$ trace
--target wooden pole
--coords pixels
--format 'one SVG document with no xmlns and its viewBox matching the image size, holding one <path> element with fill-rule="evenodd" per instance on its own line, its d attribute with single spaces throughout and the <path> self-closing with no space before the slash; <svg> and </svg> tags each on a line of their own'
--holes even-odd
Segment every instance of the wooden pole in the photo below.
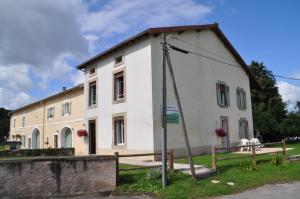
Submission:
<svg viewBox="0 0 300 199">
<path fill-rule="evenodd" d="M 217 169 L 216 158 L 216 147 L 214 146 L 212 146 L 212 169 L 216 169 L 215 170 Z"/>
<path fill-rule="evenodd" d="M 116 185 L 118 185 L 119 181 L 119 153 L 117 152 L 113 153 L 115 154 L 116 160 Z"/>
<path fill-rule="evenodd" d="M 253 164 L 256 164 L 256 153 L 255 144 L 253 144 L 252 147 L 252 160 Z"/>
<path fill-rule="evenodd" d="M 167 98 L 166 79 L 166 55 L 165 57 L 167 47 L 166 46 L 166 37 L 164 33 L 163 36 L 163 46 L 162 44 L 163 50 L 163 64 L 162 76 L 163 74 L 162 81 L 162 184 L 164 189 L 166 187 L 168 182 L 167 175 L 167 114 L 166 116 L 167 108 Z"/>
<path fill-rule="evenodd" d="M 284 161 L 288 160 L 287 159 L 286 154 L 286 150 L 285 139 L 283 139 L 282 142 L 282 152 Z"/>
<path fill-rule="evenodd" d="M 182 108 L 181 104 L 177 87 L 175 79 L 175 77 L 171 63 L 170 57 L 168 51 L 168 50 L 166 47 L 165 54 L 171 80 L 173 87 L 174 92 L 178 107 L 179 110 L 182 123 L 182 127 L 184 139 L 186 147 L 188 158 L 190 166 L 191 174 L 194 179 L 196 179 L 196 177 L 194 165 L 193 161 L 192 156 L 191 150 L 188 138 L 186 126 Z"/>
<path fill-rule="evenodd" d="M 171 171 L 174 171 L 174 158 L 173 149 L 170 149 L 169 152 L 169 167 Z"/>
</svg>

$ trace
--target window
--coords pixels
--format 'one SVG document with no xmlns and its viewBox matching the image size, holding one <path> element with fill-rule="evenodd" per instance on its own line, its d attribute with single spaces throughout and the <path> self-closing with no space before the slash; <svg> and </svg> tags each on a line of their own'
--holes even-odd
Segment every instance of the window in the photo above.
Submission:
<svg viewBox="0 0 300 199">
<path fill-rule="evenodd" d="M 124 82 L 124 71 L 120 71 L 122 72 L 115 73 L 114 76 L 114 101 L 116 101 L 123 100 L 125 97 L 125 91 L 124 93 L 125 88 L 123 87 L 125 87 Z"/>
<path fill-rule="evenodd" d="M 248 130 L 248 121 L 246 119 L 242 118 L 239 120 L 239 135 L 240 139 L 245 139 L 243 138 L 249 139 Z"/>
<path fill-rule="evenodd" d="M 54 135 L 54 148 L 58 148 L 58 135 Z"/>
<path fill-rule="evenodd" d="M 71 107 L 72 103 L 70 102 L 66 102 L 62 104 L 61 110 L 61 114 L 62 116 L 71 115 Z"/>
<path fill-rule="evenodd" d="M 114 120 L 114 144 L 117 145 L 124 145 L 125 143 L 125 132 L 124 127 L 125 129 L 124 124 L 124 116 L 118 116 L 120 117 L 115 117 Z"/>
<path fill-rule="evenodd" d="M 90 76 L 91 75 L 95 74 L 96 70 L 95 68 L 91 68 L 89 71 Z"/>
<path fill-rule="evenodd" d="M 217 101 L 218 105 L 223 106 L 221 107 L 225 107 L 230 106 L 230 102 L 229 87 L 224 83 L 219 82 L 216 84 L 217 96 Z"/>
<path fill-rule="evenodd" d="M 237 107 L 241 109 L 245 109 L 247 108 L 246 97 L 246 93 L 243 88 L 237 88 L 236 93 L 237 91 Z"/>
<path fill-rule="evenodd" d="M 115 65 L 118 65 L 123 63 L 123 56 L 118 56 L 120 57 L 116 57 L 115 60 Z"/>
<path fill-rule="evenodd" d="M 21 138 L 21 142 L 23 147 L 27 146 L 25 144 L 26 137 L 25 136 L 25 135 L 22 135 Z"/>
<path fill-rule="evenodd" d="M 221 116 L 220 121 L 220 126 L 224 131 L 226 134 L 226 136 L 222 137 L 221 140 L 221 147 L 229 147 L 230 143 L 229 138 L 229 121 L 228 117 Z"/>
<path fill-rule="evenodd" d="M 13 121 L 13 128 L 16 128 L 16 118 L 14 118 Z"/>
<path fill-rule="evenodd" d="M 47 119 L 51 119 L 55 117 L 54 116 L 55 108 L 53 107 L 51 107 L 47 109 Z"/>
<path fill-rule="evenodd" d="M 31 138 L 28 138 L 28 149 L 31 149 Z"/>
<path fill-rule="evenodd" d="M 96 82 L 91 82 L 89 85 L 89 102 L 88 104 L 89 106 L 96 105 Z"/>
<path fill-rule="evenodd" d="M 22 127 L 25 127 L 25 116 L 23 116 L 22 119 Z"/>
</svg>

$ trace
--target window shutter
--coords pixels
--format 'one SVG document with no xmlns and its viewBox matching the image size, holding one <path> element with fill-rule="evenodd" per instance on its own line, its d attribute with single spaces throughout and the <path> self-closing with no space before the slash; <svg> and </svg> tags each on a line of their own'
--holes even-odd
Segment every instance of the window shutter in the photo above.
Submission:
<svg viewBox="0 0 300 199">
<path fill-rule="evenodd" d="M 69 102 L 69 108 L 68 112 L 71 116 L 71 112 L 72 102 Z"/>
<path fill-rule="evenodd" d="M 248 140 L 249 137 L 248 130 L 248 121 L 246 120 L 244 120 L 245 124 L 245 136 Z"/>
<path fill-rule="evenodd" d="M 55 111 L 55 107 L 53 107 L 53 117 L 54 119 Z"/>
<path fill-rule="evenodd" d="M 64 116 L 64 102 L 61 106 L 61 115 Z"/>
<path fill-rule="evenodd" d="M 230 106 L 230 99 L 229 86 L 226 86 L 225 90 L 226 88 L 225 93 L 226 91 L 226 99 L 227 103 L 226 106 Z"/>
<path fill-rule="evenodd" d="M 50 116 L 49 112 L 50 112 L 48 107 L 47 112 L 47 119 L 49 119 L 49 114 Z"/>
<path fill-rule="evenodd" d="M 240 139 L 243 139 L 244 138 L 243 133 L 242 120 L 240 120 L 238 121 L 239 125 L 239 135 Z"/>
<path fill-rule="evenodd" d="M 246 110 L 247 106 L 246 93 L 247 92 L 243 91 L 244 101 L 244 107 Z"/>
<path fill-rule="evenodd" d="M 237 107 L 240 108 L 241 108 L 241 95 L 239 94 L 241 94 L 239 89 L 236 90 L 237 98 Z"/>
<path fill-rule="evenodd" d="M 216 83 L 216 88 L 217 102 L 218 105 L 221 105 L 221 96 L 220 87 L 220 83 Z"/>
</svg>

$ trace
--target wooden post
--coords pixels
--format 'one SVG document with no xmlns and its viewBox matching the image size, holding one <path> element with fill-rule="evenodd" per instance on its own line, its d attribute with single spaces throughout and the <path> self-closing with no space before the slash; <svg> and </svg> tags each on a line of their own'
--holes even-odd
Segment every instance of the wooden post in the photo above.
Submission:
<svg viewBox="0 0 300 199">
<path fill-rule="evenodd" d="M 283 139 L 282 142 L 282 152 L 284 161 L 286 161 L 287 160 L 286 155 L 286 150 L 285 139 Z"/>
<path fill-rule="evenodd" d="M 216 147 L 214 146 L 212 146 L 212 169 L 216 169 L 215 170 L 217 169 L 216 158 Z"/>
<path fill-rule="evenodd" d="M 117 152 L 113 153 L 115 154 L 116 160 L 116 185 L 118 185 L 119 181 L 119 153 Z"/>
<path fill-rule="evenodd" d="M 192 177 L 195 179 L 196 179 L 195 169 L 194 166 L 191 149 L 189 142 L 185 120 L 183 113 L 183 109 L 182 108 L 178 91 L 175 79 L 174 71 L 173 70 L 170 57 L 168 51 L 167 47 L 165 50 L 165 54 L 168 67 L 173 89 L 174 91 L 175 98 L 177 103 L 180 115 L 181 123 L 183 134 L 184 139 L 187 153 L 190 167 Z"/>
<path fill-rule="evenodd" d="M 169 167 L 171 171 L 174 171 L 174 160 L 173 149 L 170 149 L 169 152 Z"/>
<path fill-rule="evenodd" d="M 253 164 L 256 164 L 256 153 L 255 144 L 253 144 L 252 147 L 252 160 Z"/>
</svg>

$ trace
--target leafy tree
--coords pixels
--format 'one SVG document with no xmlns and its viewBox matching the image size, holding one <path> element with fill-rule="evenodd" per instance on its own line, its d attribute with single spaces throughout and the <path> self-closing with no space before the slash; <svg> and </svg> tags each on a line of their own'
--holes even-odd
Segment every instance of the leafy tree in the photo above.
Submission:
<svg viewBox="0 0 300 199">
<path fill-rule="evenodd" d="M 4 140 L 4 136 L 8 137 L 10 122 L 10 118 L 8 114 L 9 114 L 10 110 L 8 110 L 4 108 L 0 108 L 0 141 Z"/>
<path fill-rule="evenodd" d="M 286 118 L 287 114 L 286 105 L 283 101 L 276 85 L 276 80 L 272 72 L 273 71 L 268 70 L 264 64 L 253 61 L 251 62 L 250 69 L 261 86 L 263 90 L 256 88 L 251 88 L 252 107 L 253 113 L 254 129 L 259 130 L 264 141 L 273 141 L 281 139 L 283 136 L 281 129 L 281 125 L 282 121 Z"/>
</svg>

